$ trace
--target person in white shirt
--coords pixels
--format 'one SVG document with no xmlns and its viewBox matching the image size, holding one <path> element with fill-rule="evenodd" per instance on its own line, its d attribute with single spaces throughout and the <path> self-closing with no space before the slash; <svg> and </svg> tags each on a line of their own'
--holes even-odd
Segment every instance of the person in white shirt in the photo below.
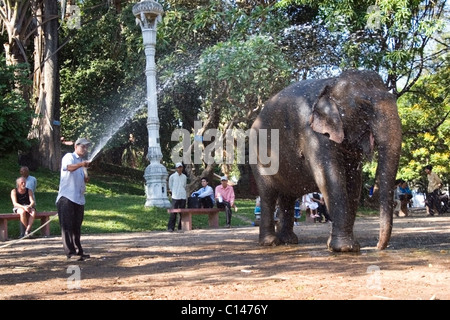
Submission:
<svg viewBox="0 0 450 320">
<path fill-rule="evenodd" d="M 209 182 L 207 177 L 203 177 L 201 180 L 202 187 L 198 190 L 194 192 L 193 192 L 191 196 L 195 196 L 199 198 L 200 204 L 203 208 L 213 208 L 214 204 L 214 191 L 212 187 L 208 185 Z"/>
<path fill-rule="evenodd" d="M 90 143 L 86 138 L 79 138 L 75 143 L 75 151 L 72 153 L 67 153 L 62 159 L 60 183 L 56 202 L 61 230 L 64 251 L 68 259 L 75 257 L 81 261 L 91 256 L 84 254 L 80 239 L 81 235 L 81 227 L 84 217 L 85 194 L 86 184 L 89 180 L 84 169 L 88 167 L 90 162 L 82 159 L 87 155 L 88 147 Z M 77 246 L 78 252 L 76 250 Z"/>
<path fill-rule="evenodd" d="M 183 167 L 182 163 L 176 163 L 175 168 L 176 166 L 176 172 L 172 174 L 169 178 L 169 183 L 168 187 L 172 194 L 172 208 L 176 209 L 179 208 L 186 208 L 186 188 L 187 178 L 185 174 L 183 174 Z M 168 225 L 168 231 L 173 232 L 175 228 L 175 225 L 177 217 L 177 213 L 170 213 Z M 181 228 L 181 214 L 178 225 L 178 230 L 182 229 Z"/>
<path fill-rule="evenodd" d="M 313 196 L 311 192 L 310 194 L 303 195 L 303 203 L 305 203 L 308 209 L 309 207 L 310 211 L 310 218 L 317 218 L 321 217 L 317 214 L 317 210 L 319 206 L 318 203 L 317 203 L 312 200 Z"/>
</svg>

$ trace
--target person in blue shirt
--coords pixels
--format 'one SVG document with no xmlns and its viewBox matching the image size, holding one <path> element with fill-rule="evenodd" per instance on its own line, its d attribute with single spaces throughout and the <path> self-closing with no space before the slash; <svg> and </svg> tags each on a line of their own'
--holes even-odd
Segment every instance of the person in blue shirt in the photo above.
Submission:
<svg viewBox="0 0 450 320">
<path fill-rule="evenodd" d="M 408 205 L 412 198 L 412 193 L 408 186 L 406 181 L 400 179 L 395 182 L 398 182 L 398 186 L 394 193 L 394 194 L 398 200 L 400 204 L 400 208 L 396 207 L 397 210 L 393 213 L 397 216 L 408 216 Z M 398 214 L 397 212 L 398 209 Z"/>
<path fill-rule="evenodd" d="M 295 226 L 299 226 L 299 220 L 301 217 L 301 199 L 299 198 L 297 198 L 295 202 L 294 209 L 294 224 Z"/>
<path fill-rule="evenodd" d="M 409 188 L 407 182 L 403 180 L 401 180 L 401 182 L 398 188 L 398 190 L 400 197 L 403 195 L 404 199 L 409 201 L 410 200 L 412 199 L 412 192 Z"/>
<path fill-rule="evenodd" d="M 203 177 L 201 180 L 202 187 L 198 190 L 194 192 L 193 192 L 191 196 L 196 197 L 198 197 L 200 202 L 201 207 L 206 208 L 213 208 L 214 206 L 214 191 L 212 187 L 208 185 L 209 182 L 207 177 Z"/>
</svg>

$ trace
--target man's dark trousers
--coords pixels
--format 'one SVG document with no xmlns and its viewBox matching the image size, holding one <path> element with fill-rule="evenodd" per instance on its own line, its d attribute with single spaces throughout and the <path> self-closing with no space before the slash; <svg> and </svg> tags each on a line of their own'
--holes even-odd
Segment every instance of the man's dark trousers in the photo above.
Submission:
<svg viewBox="0 0 450 320">
<path fill-rule="evenodd" d="M 232 215 L 231 205 L 230 202 L 224 201 L 220 202 L 217 202 L 217 208 L 225 208 L 226 216 L 226 225 L 229 226 L 231 225 L 231 221 Z"/>
<path fill-rule="evenodd" d="M 172 205 L 173 209 L 184 208 L 186 207 L 186 199 L 173 199 L 172 201 Z M 177 216 L 177 214 L 175 213 L 170 213 L 170 216 L 168 224 L 168 230 L 169 230 L 173 231 L 175 227 Z M 181 213 L 178 225 L 178 230 L 181 230 Z"/>
<path fill-rule="evenodd" d="M 81 226 L 83 221 L 84 215 L 84 205 L 80 205 L 75 203 L 71 201 L 65 197 L 61 197 L 58 201 L 57 205 L 58 215 L 60 223 L 63 245 L 66 256 L 75 255 L 83 255 L 83 251 L 80 240 L 81 234 Z M 78 254 L 76 251 L 76 246 L 78 249 Z"/>
</svg>

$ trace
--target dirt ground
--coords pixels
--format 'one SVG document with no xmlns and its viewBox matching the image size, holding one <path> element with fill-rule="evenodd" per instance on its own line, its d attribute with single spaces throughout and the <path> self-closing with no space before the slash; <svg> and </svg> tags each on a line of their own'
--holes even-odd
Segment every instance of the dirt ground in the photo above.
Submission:
<svg viewBox="0 0 450 320">
<path fill-rule="evenodd" d="M 423 211 L 412 212 L 412 217 L 395 218 L 392 238 L 388 250 L 377 251 L 378 219 L 374 217 L 356 218 L 355 235 L 363 248 L 359 254 L 341 254 L 329 252 L 325 247 L 331 224 L 305 223 L 294 228 L 299 238 L 299 244 L 274 247 L 262 247 L 258 245 L 258 227 L 248 227 L 225 229 L 206 229 L 172 233 L 164 232 L 82 235 L 82 242 L 86 252 L 91 255 L 91 259 L 84 261 L 68 261 L 63 254 L 60 237 L 27 239 L 0 250 L 0 300 L 17 299 L 85 299 L 89 300 L 106 299 L 232 300 L 275 299 L 299 300 L 344 299 L 450 299 L 450 216 L 426 217 Z"/>
</svg>

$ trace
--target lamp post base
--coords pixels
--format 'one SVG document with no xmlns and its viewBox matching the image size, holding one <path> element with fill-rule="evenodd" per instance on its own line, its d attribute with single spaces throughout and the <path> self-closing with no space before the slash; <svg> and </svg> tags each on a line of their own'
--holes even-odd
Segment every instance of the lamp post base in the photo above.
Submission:
<svg viewBox="0 0 450 320">
<path fill-rule="evenodd" d="M 145 188 L 146 198 L 145 207 L 149 207 L 170 208 L 171 204 L 167 197 L 167 179 L 168 175 L 167 170 L 162 164 L 158 163 L 152 163 L 147 166 L 144 173 L 144 177 L 146 181 Z"/>
</svg>

